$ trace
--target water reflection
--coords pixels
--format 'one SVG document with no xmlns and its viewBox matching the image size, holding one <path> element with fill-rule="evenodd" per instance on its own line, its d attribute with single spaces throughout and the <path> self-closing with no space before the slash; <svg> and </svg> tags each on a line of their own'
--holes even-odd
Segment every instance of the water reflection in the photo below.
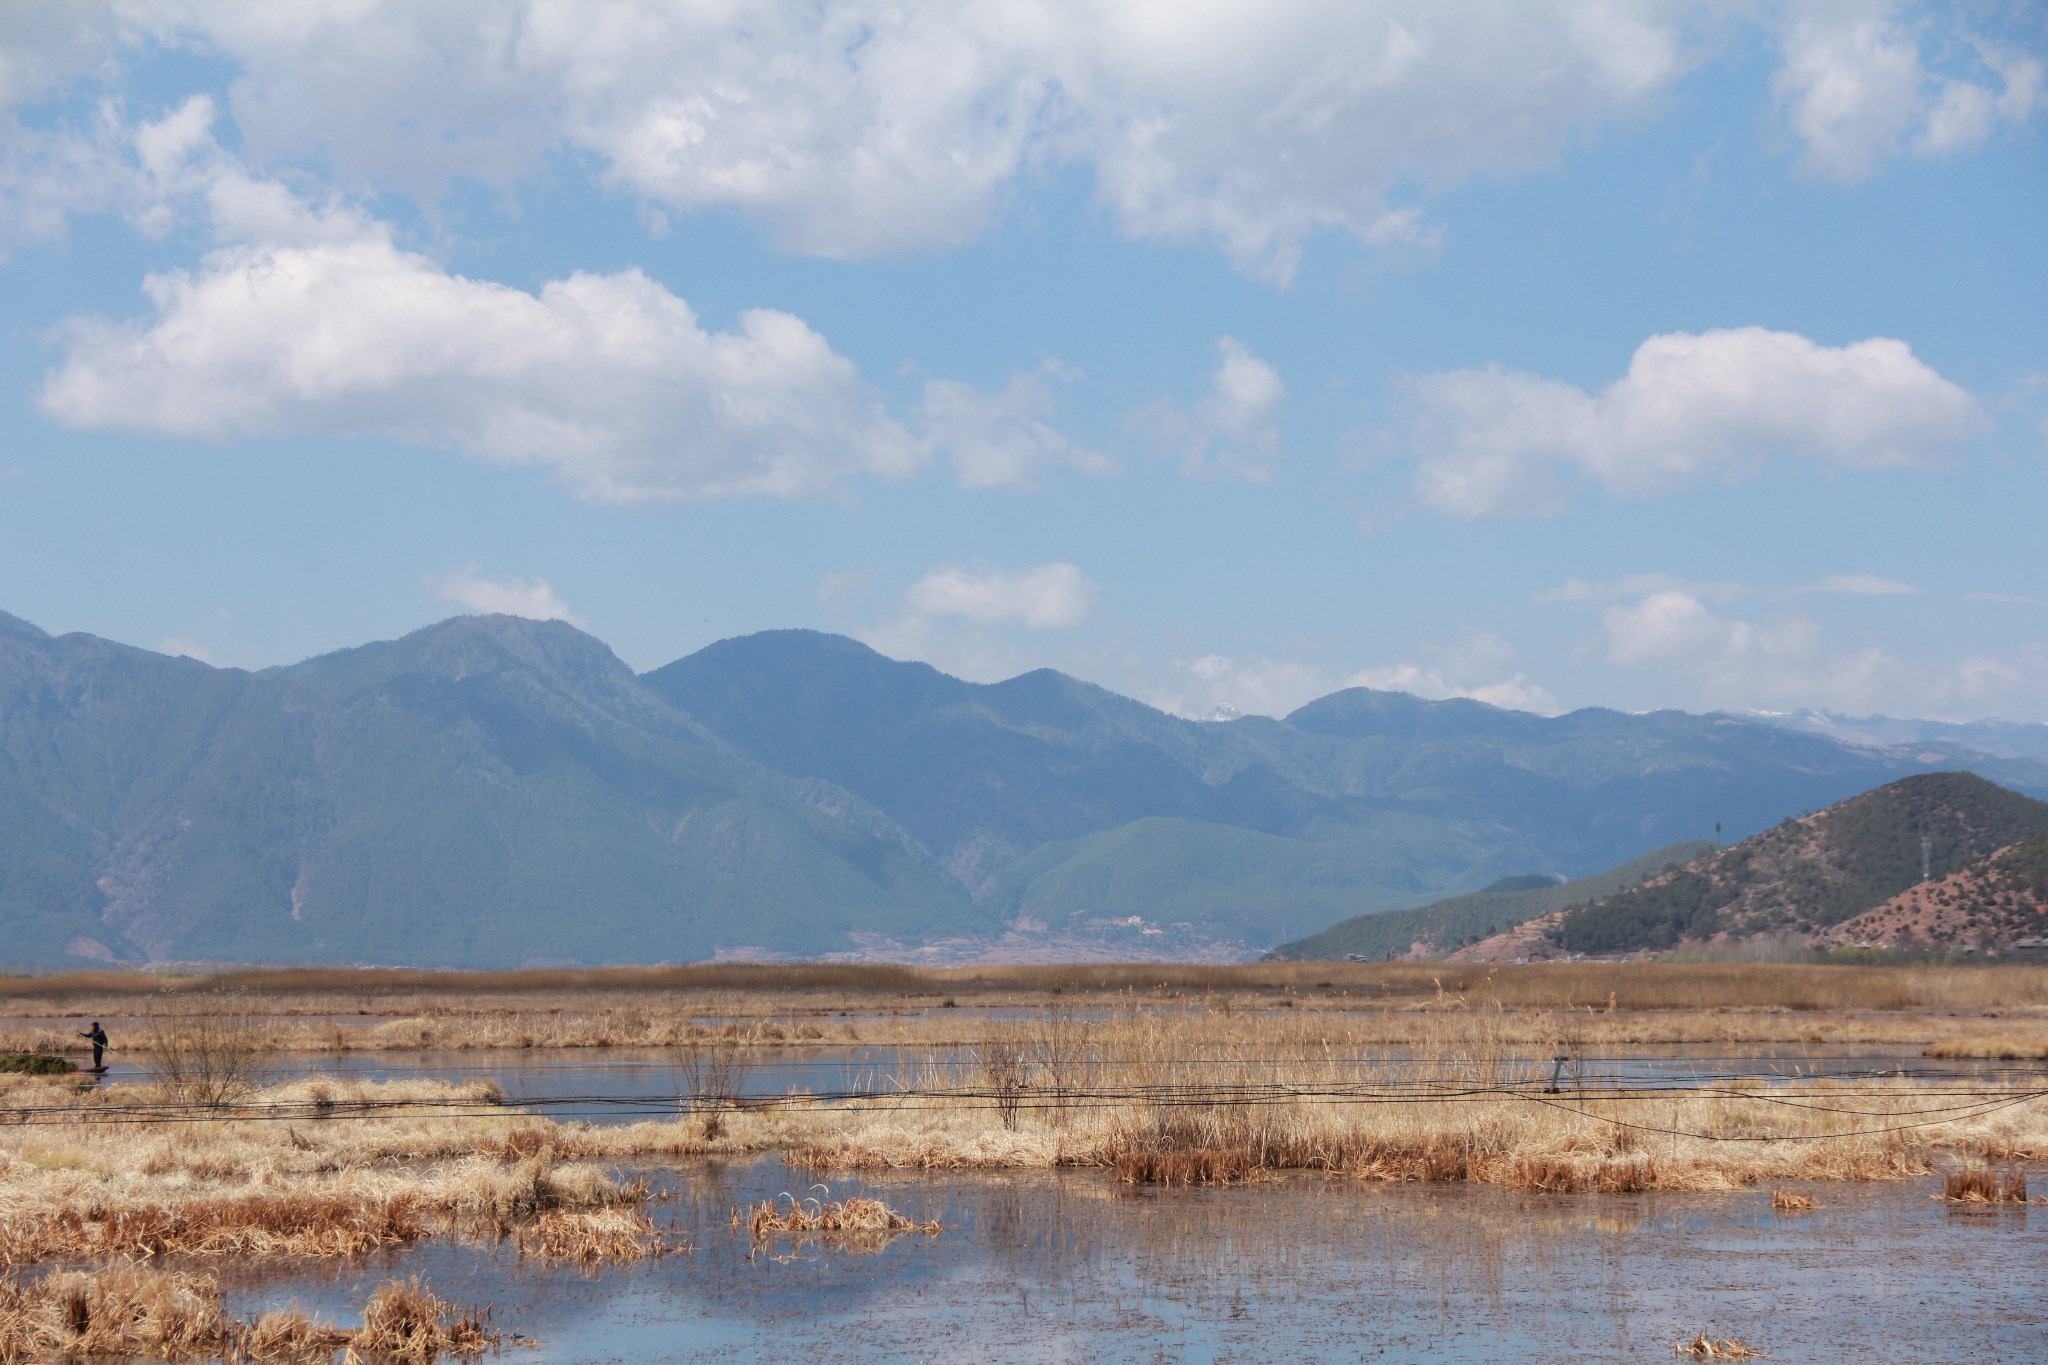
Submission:
<svg viewBox="0 0 2048 1365">
<path fill-rule="evenodd" d="M 816 1240 L 757 1247 L 729 1222 L 732 1208 L 812 1186 L 802 1172 L 771 1162 L 634 1168 L 672 1194 L 657 1219 L 693 1239 L 695 1252 L 593 1278 L 521 1261 L 507 1245 L 437 1245 L 351 1267 L 233 1268 L 227 1288 L 238 1303 L 266 1306 L 294 1298 L 338 1316 L 390 1273 L 424 1273 L 445 1297 L 494 1303 L 498 1324 L 543 1338 L 537 1360 L 1276 1360 L 1669 1360 L 1673 1342 L 1707 1327 L 1771 1351 L 1773 1361 L 2027 1361 L 2048 1358 L 2048 1324 L 2035 1273 L 2048 1249 L 2048 1219 L 2020 1211 L 1960 1219 L 1930 1198 L 1926 1183 L 1808 1187 L 1822 1207 L 1795 1215 L 1773 1213 L 1766 1195 L 1539 1196 L 1485 1187 L 1375 1186 L 1304 1177 L 1241 1189 L 1133 1191 L 1086 1171 L 986 1176 L 900 1176 L 833 1183 L 831 1197 L 870 1193 L 911 1215 L 945 1222 L 940 1236 L 905 1235 L 860 1255 Z"/>
</svg>

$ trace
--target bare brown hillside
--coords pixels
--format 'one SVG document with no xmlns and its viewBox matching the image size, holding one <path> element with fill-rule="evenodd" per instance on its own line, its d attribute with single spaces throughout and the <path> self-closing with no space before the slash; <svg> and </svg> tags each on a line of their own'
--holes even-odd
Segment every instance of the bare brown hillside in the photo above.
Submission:
<svg viewBox="0 0 2048 1365">
<path fill-rule="evenodd" d="M 1949 876 L 1915 885 L 1873 909 L 1833 927 L 1825 937 L 1827 942 L 1876 946 L 1959 945 L 1995 950 L 2048 935 L 2048 836 L 2018 843 Z"/>
<path fill-rule="evenodd" d="M 1816 942 L 1844 942 L 1836 930 L 1935 880 L 1957 876 L 1998 855 L 2020 859 L 1964 896 L 1959 883 L 1929 903 L 1949 909 L 1966 899 L 2001 917 L 2005 937 L 2021 936 L 2032 915 L 2024 888 L 2048 885 L 2048 806 L 1964 772 L 1907 778 L 1793 820 L 1632 888 L 1563 914 L 1550 938 L 1553 952 L 1610 955 L 1671 948 L 1685 942 L 1740 940 L 1768 934 L 1795 934 Z M 1954 918 L 1922 916 L 1929 930 Z M 2015 845 L 2044 850 L 2021 857 Z"/>
</svg>

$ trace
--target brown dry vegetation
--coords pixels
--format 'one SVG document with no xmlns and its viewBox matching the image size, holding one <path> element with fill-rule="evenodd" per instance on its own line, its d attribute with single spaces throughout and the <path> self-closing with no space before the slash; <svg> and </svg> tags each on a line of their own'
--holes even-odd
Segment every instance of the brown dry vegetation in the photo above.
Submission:
<svg viewBox="0 0 2048 1365">
<path fill-rule="evenodd" d="M 677 1119 L 601 1127 L 555 1122 L 501 1108 L 490 1086 L 312 1080 L 269 1086 L 221 1107 L 135 1110 L 144 1089 L 58 1077 L 0 1076 L 0 1265 L 27 1266 L 74 1258 L 264 1254 L 347 1257 L 437 1236 L 514 1238 L 529 1256 L 594 1262 L 656 1254 L 643 1185 L 622 1184 L 604 1163 L 651 1158 L 780 1156 L 818 1171 L 1092 1166 L 1137 1184 L 1237 1184 L 1292 1170 L 1363 1179 L 1491 1182 L 1552 1193 L 1732 1189 L 1792 1181 L 1924 1176 L 1941 1160 L 2016 1161 L 2048 1157 L 2048 1103 L 1990 1080 L 1727 1081 L 1710 1090 L 1647 1093 L 1568 1081 L 1563 1094 L 1544 1094 L 1556 1050 L 1577 1056 L 1665 1016 L 1653 1012 L 1535 1006 L 1525 974 L 1445 979 L 1443 991 L 1371 1007 L 1244 1008 L 1238 996 L 1126 995 L 1089 1002 L 1064 992 L 1027 1016 L 976 1020 L 977 1044 L 928 1058 L 865 1099 L 758 1103 L 732 1096 L 733 1052 L 761 1046 L 762 1024 L 729 1047 L 671 1053 L 678 1091 L 700 1105 Z M 1894 998 L 1978 999 L 2001 980 L 2022 996 L 2043 976 L 1969 971 L 1878 975 Z M 1759 969 L 1697 969 L 1636 989 L 1637 997 L 1676 1001 L 1716 979 L 1728 990 Z M 1803 998 L 1856 975 L 1794 976 L 1758 997 Z M 1756 1012 L 1712 1017 L 1829 1020 L 1825 1014 Z M 1621 993 L 1622 976 L 1561 977 Z"/>
<path fill-rule="evenodd" d="M 252 1254 L 345 1257 L 452 1233 L 509 1236 L 522 1221 L 554 1209 L 595 1209 L 639 1203 L 645 1188 L 618 1183 L 596 1166 L 564 1160 L 559 1144 L 518 1141 L 534 1121 L 473 1106 L 488 1091 L 433 1082 L 341 1085 L 306 1081 L 262 1091 L 253 1099 L 263 1105 L 410 1105 L 390 1117 L 286 1123 L 250 1118 L 140 1120 L 125 1112 L 117 1089 L 76 1088 L 61 1081 L 22 1078 L 0 1087 L 0 1265 L 23 1266 L 70 1258 L 174 1255 L 200 1257 Z"/>
<path fill-rule="evenodd" d="M 514 1239 L 521 1255 L 545 1262 L 568 1262 L 588 1267 L 606 1264 L 621 1264 L 661 1258 L 671 1251 L 688 1251 L 687 1240 L 662 1235 L 644 1211 L 619 1207 L 595 1209 L 555 1209 L 541 1214 L 519 1227 Z"/>
<path fill-rule="evenodd" d="M 919 1221 L 897 1211 L 879 1199 L 863 1197 L 832 1201 L 786 1194 L 775 1200 L 764 1201 L 745 1209 L 734 1209 L 730 1221 L 735 1228 L 745 1228 L 756 1243 L 780 1237 L 843 1237 L 871 1239 L 912 1232 L 935 1236 L 943 1230 L 938 1220 Z"/>
<path fill-rule="evenodd" d="M 1703 963 L 1375 964 L 1309 962 L 1216 966 L 1074 964 L 933 969 L 839 965 L 708 964 L 676 967 L 478 973 L 302 968 L 185 976 L 108 972 L 0 979 L 0 1014 L 23 1022 L 0 1030 L 0 1049 L 69 1050 L 70 1017 L 108 1017 L 118 1049 L 144 1050 L 143 1018 L 215 1013 L 225 991 L 266 1020 L 265 1041 L 283 1050 L 689 1047 L 720 1037 L 742 1037 L 745 1051 L 796 1044 L 977 1045 L 989 1035 L 988 1014 L 1058 1007 L 1097 1011 L 1135 1002 L 1239 1011 L 1297 1010 L 1340 1019 L 1354 1041 L 1400 1044 L 1419 1033 L 1417 1017 L 1450 1006 L 1500 1006 L 1520 1041 L 1540 1042 L 1541 1016 L 1566 1008 L 1587 1012 L 1588 1041 L 1607 1044 L 1770 1043 L 1925 1045 L 1984 1031 L 1988 1019 L 2019 1046 L 2048 1052 L 2048 968 Z"/>
<path fill-rule="evenodd" d="M 1699 1358 L 1734 1359 L 1757 1359 L 1766 1357 L 1768 1353 L 1751 1347 L 1740 1339 L 1725 1337 L 1714 1337 L 1703 1331 L 1691 1339 L 1677 1343 L 1675 1349 L 1679 1355 Z"/>
<path fill-rule="evenodd" d="M 2020 1170 L 1997 1172 L 1980 1168 L 1966 1168 L 1948 1173 L 1944 1178 L 1943 1199 L 1949 1202 L 1969 1204 L 2026 1203 L 2028 1199 L 2026 1174 Z"/>
<path fill-rule="evenodd" d="M 1020 1025 L 1016 1050 L 1029 1061 L 1019 1124 L 1003 1124 L 1004 1101 L 968 1074 L 952 1081 L 977 1093 L 974 1108 L 878 1099 L 857 1112 L 812 1114 L 798 1158 L 819 1171 L 884 1167 L 962 1168 L 1068 1164 L 1108 1166 L 1127 1181 L 1166 1184 L 1239 1182 L 1286 1170 L 1318 1171 L 1369 1179 L 1490 1182 L 1549 1192 L 1734 1189 L 1777 1180 L 1886 1179 L 1925 1174 L 1940 1151 L 2048 1155 L 2048 1104 L 2011 1091 L 2018 1104 L 1948 1123 L 1928 1123 L 1930 1111 L 1974 1102 L 1940 1082 L 1813 1081 L 1790 1093 L 1760 1080 L 1736 1080 L 1699 1092 L 1630 1092 L 1603 1087 L 1551 1097 L 1542 1092 L 1550 1067 L 1514 1044 L 1530 1023 L 1499 1009 L 1446 1009 L 1428 1017 L 1428 1031 L 1376 1057 L 1355 1054 L 1314 1016 L 1231 1016 L 1212 1011 L 1134 1010 L 1088 1028 L 1089 1050 L 1078 1058 L 1065 1043 L 1036 1044 L 1031 1023 Z M 1552 1015 L 1544 1032 L 1551 1045 L 1569 1041 L 1580 1025 L 1571 1015 Z M 1994 1090 L 1974 1094 L 1993 1102 L 2009 1092 Z M 1087 1075 L 1061 1077 L 1062 1064 Z"/>
<path fill-rule="evenodd" d="M 275 1311 L 250 1322 L 237 1319 L 224 1310 L 219 1283 L 213 1276 L 123 1264 L 92 1272 L 57 1271 L 29 1281 L 0 1276 L 0 1364 L 93 1357 L 243 1360 L 261 1362 L 326 1362 L 339 1350 L 402 1362 L 433 1362 L 445 1354 L 474 1357 L 497 1345 L 501 1336 L 490 1328 L 486 1312 L 460 1309 L 441 1300 L 416 1279 L 379 1286 L 365 1308 L 363 1326 L 345 1330 L 289 1310 Z"/>
</svg>

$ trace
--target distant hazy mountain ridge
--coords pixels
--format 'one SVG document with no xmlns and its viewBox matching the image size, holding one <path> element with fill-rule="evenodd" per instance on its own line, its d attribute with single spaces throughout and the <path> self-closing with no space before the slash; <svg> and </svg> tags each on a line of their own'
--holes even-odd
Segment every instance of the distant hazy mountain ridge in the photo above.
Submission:
<svg viewBox="0 0 2048 1365">
<path fill-rule="evenodd" d="M 473 965 L 697 959 L 722 954 L 976 954 L 1000 938 L 1007 953 L 1239 957 L 1364 911 L 1404 908 L 1538 867 L 1582 877 L 1723 824 L 1732 838 L 1930 765 L 1913 756 L 1730 717 L 1580 711 L 1557 719 L 1352 688 L 1279 719 L 1190 722 L 1052 671 L 974 685 L 835 636 L 786 630 L 725 641 L 639 676 L 599 641 L 563 623 L 474 616 L 261 673 L 215 668 L 78 634 L 55 637 L 0 613 L 0 961 L 41 966 L 86 960 L 314 960 Z M 2048 792 L 2048 763 L 1985 759 L 2005 781 Z"/>
</svg>

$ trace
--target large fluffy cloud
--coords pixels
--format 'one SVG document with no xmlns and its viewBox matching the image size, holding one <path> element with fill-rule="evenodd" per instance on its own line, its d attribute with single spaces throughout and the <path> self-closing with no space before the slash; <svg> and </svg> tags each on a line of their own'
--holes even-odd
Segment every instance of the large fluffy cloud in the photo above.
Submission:
<svg viewBox="0 0 2048 1365">
<path fill-rule="evenodd" d="M 1705 475 L 1742 478 L 1775 454 L 1803 454 L 1857 470 L 1930 464 L 1982 424 L 1983 416 L 1971 396 L 1917 359 L 1903 341 L 1878 337 L 1841 347 L 1822 346 L 1796 334 L 1743 328 L 1651 337 L 1637 349 L 1626 375 L 1595 394 L 1563 382 L 1496 367 L 1416 376 L 1406 381 L 1410 446 L 1417 457 L 1416 496 L 1438 510 L 1459 517 L 1552 511 L 1562 499 L 1562 472 L 1583 474 L 1620 497 L 1671 492 Z"/>
<path fill-rule="evenodd" d="M 235 245 L 211 253 L 196 271 L 151 276 L 145 284 L 154 315 L 134 322 L 76 321 L 63 334 L 64 357 L 42 386 L 43 411 L 64 425 L 219 440 L 306 432 L 387 438 L 457 449 L 480 460 L 548 468 L 587 498 L 622 501 L 740 493 L 791 495 L 827 490 L 847 474 L 903 475 L 915 468 L 915 444 L 881 410 L 851 364 L 797 317 L 768 309 L 744 312 L 731 331 L 706 329 L 686 302 L 637 270 L 551 281 L 536 294 L 453 274 L 366 224 L 343 240 Z"/>
<path fill-rule="evenodd" d="M 458 175 L 507 184 L 564 148 L 589 156 L 608 180 L 673 210 L 732 209 L 754 216 L 796 251 L 849 258 L 959 243 L 982 229 L 1011 187 L 1040 167 L 1075 165 L 1092 170 L 1099 198 L 1130 236 L 1216 242 L 1249 272 L 1285 280 L 1309 234 L 1332 229 L 1370 243 L 1413 242 L 1421 229 L 1400 194 L 1550 163 L 1576 138 L 1644 110 L 1686 67 L 1682 15 L 1651 0 L 1489 0 L 1452 6 L 1429 0 L 1284 0 L 1256 7 L 1216 0 L 1135 0 L 1094 6 L 1039 0 L 831 0 L 803 6 L 764 0 L 466 0 L 427 6 L 392 0 L 266 5 L 119 0 L 74 7 L 73 29 L 194 47 L 234 64 L 233 111 L 256 162 L 318 161 L 348 178 L 432 193 Z M 75 68 L 72 40 L 39 39 L 36 72 Z"/>
<path fill-rule="evenodd" d="M 1539 169 L 1608 124 L 1642 115 L 1712 46 L 1700 32 L 1756 15 L 1686 0 L 1279 0 L 1256 6 L 1229 0 L 826 0 L 800 6 L 761 0 L 313 0 L 290 4 L 215 3 L 210 0 L 83 0 L 0 7 L 0 179 L 48 181 L 15 198 L 45 214 L 97 206 L 77 188 L 90 139 L 57 142 L 5 123 L 6 112 L 154 45 L 191 48 L 234 69 L 233 111 L 254 164 L 319 164 L 348 182 L 400 187 L 430 199 L 457 177 L 508 186 L 565 150 L 613 184 L 669 210 L 734 209 L 764 224 L 791 250 L 848 259 L 960 243 L 981 230 L 1016 186 L 1047 168 L 1084 167 L 1121 230 L 1134 237 L 1214 242 L 1249 272 L 1284 282 L 1311 234 L 1341 232 L 1371 246 L 1428 244 L 1413 198 L 1464 179 Z M 1898 14 L 1890 0 L 1818 0 L 1764 13 L 1783 30 L 1776 96 L 1812 172 L 1854 179 L 1899 149 L 1935 154 L 1980 143 L 1998 124 L 2027 121 L 2043 103 L 2039 55 Z"/>
<path fill-rule="evenodd" d="M 457 274 L 399 243 L 390 227 L 337 197 L 318 203 L 250 170 L 213 139 L 214 105 L 201 95 L 150 124 L 109 126 L 122 207 L 140 228 L 156 234 L 197 217 L 221 244 L 194 269 L 149 277 L 150 316 L 125 322 L 76 319 L 58 332 L 64 358 L 42 386 L 45 413 L 72 427 L 218 440 L 304 434 L 375 436 L 459 450 L 481 460 L 546 468 L 591 500 L 639 501 L 726 494 L 788 496 L 832 491 L 850 474 L 902 478 L 935 457 L 950 460 L 963 486 L 1023 488 L 1051 464 L 1109 475 L 1116 465 L 1056 427 L 1053 381 L 1079 378 L 1054 360 L 1015 375 L 993 392 L 954 380 L 930 380 L 907 429 L 822 336 L 788 312 L 744 311 L 730 330 L 705 328 L 687 302 L 638 270 L 550 281 L 536 294 Z"/>
</svg>

